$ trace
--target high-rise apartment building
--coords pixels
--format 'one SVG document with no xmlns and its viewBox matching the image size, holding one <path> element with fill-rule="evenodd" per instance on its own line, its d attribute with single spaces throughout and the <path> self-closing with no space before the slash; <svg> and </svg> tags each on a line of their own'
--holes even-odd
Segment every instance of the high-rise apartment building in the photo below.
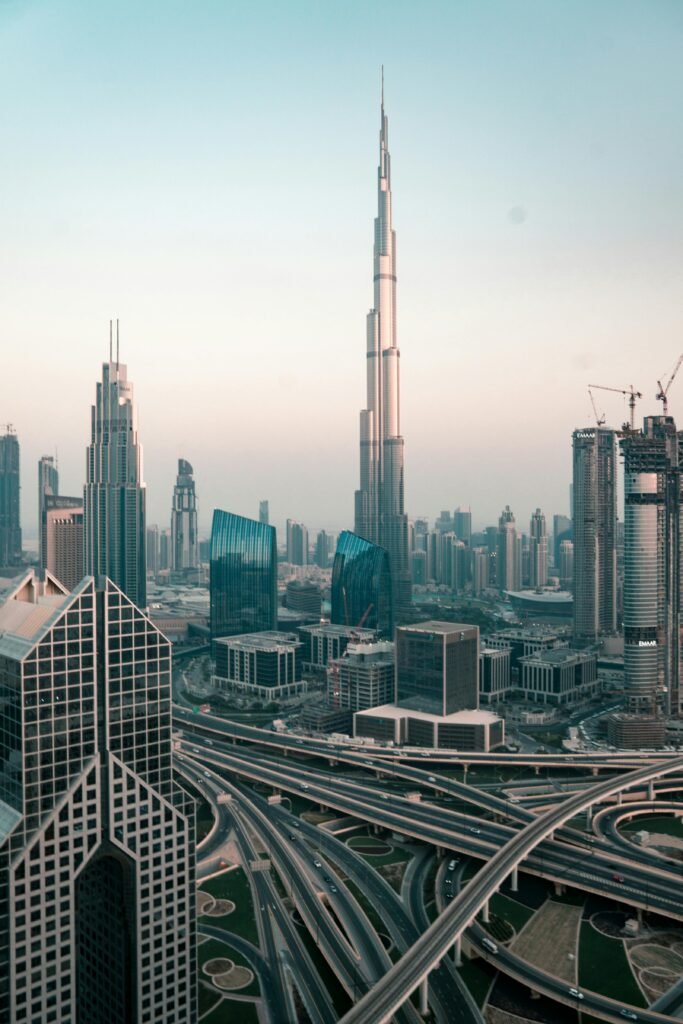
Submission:
<svg viewBox="0 0 683 1024">
<path fill-rule="evenodd" d="M 342 531 L 339 536 L 333 564 L 331 586 L 331 622 L 342 626 L 363 627 L 380 631 L 389 639 L 393 633 L 392 588 L 388 553 L 382 548 L 348 531 Z"/>
<path fill-rule="evenodd" d="M 16 433 L 11 425 L 6 425 L 4 434 L 0 434 L 0 568 L 17 566 L 21 562 L 22 554 L 22 537 L 20 521 L 20 448 Z"/>
<path fill-rule="evenodd" d="M 476 626 L 435 621 L 428 621 L 414 625 L 398 627 L 396 631 L 396 702 L 399 707 L 440 716 L 446 716 L 464 710 L 478 709 L 479 630 Z"/>
<path fill-rule="evenodd" d="M 548 581 L 548 542 L 545 517 L 538 507 L 531 517 L 529 543 L 529 583 L 532 588 L 538 588 L 546 586 Z"/>
<path fill-rule="evenodd" d="M 680 531 L 681 503 L 681 439 L 671 416 L 647 416 L 642 430 L 629 434 L 620 441 L 624 458 L 624 512 L 625 524 L 623 614 L 625 691 L 628 711 L 651 713 L 659 707 L 666 713 L 676 716 L 681 714 L 681 554 Z M 578 583 L 578 558 L 575 551 L 575 577 Z"/>
<path fill-rule="evenodd" d="M 127 378 L 127 367 L 119 363 L 117 338 L 117 359 L 113 361 L 110 341 L 110 360 L 102 367 L 102 381 L 97 383 L 95 404 L 91 414 L 91 442 L 87 450 L 87 473 L 84 493 L 85 571 L 95 577 L 108 576 L 142 609 L 146 604 L 146 492 L 143 480 L 142 449 L 138 436 L 137 412 L 133 396 L 133 385 Z"/>
<path fill-rule="evenodd" d="M 198 563 L 197 505 L 192 465 L 184 459 L 179 459 L 176 483 L 174 487 L 171 524 L 172 568 L 177 571 L 185 569 L 196 568 Z"/>
<path fill-rule="evenodd" d="M 330 564 L 330 556 L 332 536 L 322 529 L 317 535 L 315 544 L 314 561 L 319 568 L 329 568 Z"/>
<path fill-rule="evenodd" d="M 42 503 L 41 538 L 41 556 L 44 560 L 43 569 L 47 569 L 67 590 L 72 591 L 85 575 L 84 565 L 83 500 L 79 498 L 57 495 L 45 495 Z"/>
<path fill-rule="evenodd" d="M 286 559 L 289 563 L 302 566 L 308 564 L 309 543 L 307 527 L 301 523 L 288 519 L 286 522 Z"/>
<path fill-rule="evenodd" d="M 157 525 L 147 526 L 146 533 L 146 560 L 147 572 L 156 575 L 160 568 L 160 544 L 159 529 Z"/>
<path fill-rule="evenodd" d="M 0 863 L 0 1019 L 9 1024 L 120 1024 L 194 1024 L 196 1013 L 194 813 L 191 801 L 172 778 L 171 655 L 169 642 L 110 579 L 85 577 L 70 594 L 48 575 L 43 583 L 31 571 L 7 584 L 0 596 Z"/>
<path fill-rule="evenodd" d="M 500 591 L 518 591 L 521 586 L 521 539 L 518 534 L 514 515 L 508 504 L 503 511 L 499 520 L 497 539 L 496 578 L 497 586 Z"/>
<path fill-rule="evenodd" d="M 469 545 L 471 540 L 472 532 L 472 514 L 470 509 L 465 509 L 457 508 L 453 514 L 453 531 L 460 540 Z"/>
<path fill-rule="evenodd" d="M 617 477 L 616 436 L 615 431 L 602 427 L 576 429 L 573 433 L 573 503 L 574 583 L 574 634 L 577 642 L 595 642 L 601 634 L 615 633 L 617 626 L 617 559 L 616 538 L 617 516 Z"/>
<path fill-rule="evenodd" d="M 404 507 L 404 441 L 400 431 L 399 404 L 399 354 L 396 329 L 396 243 L 392 220 L 391 170 L 388 143 L 388 123 L 382 94 L 378 179 L 378 214 L 375 220 L 374 243 L 374 304 L 367 317 L 367 407 L 360 413 L 360 486 L 355 495 L 355 534 L 388 551 L 395 612 L 399 618 L 410 615 L 411 597 L 411 579 L 408 552 L 408 523 Z"/>
<path fill-rule="evenodd" d="M 38 463 L 38 517 L 39 539 L 39 562 L 41 569 L 46 569 L 46 538 L 44 534 L 44 525 L 46 497 L 59 495 L 59 476 L 55 458 L 51 456 L 42 456 Z"/>
<path fill-rule="evenodd" d="M 277 551 L 276 530 L 272 526 L 220 510 L 214 510 L 212 525 L 210 567 L 210 614 L 211 634 L 213 638 L 277 629 Z"/>
</svg>

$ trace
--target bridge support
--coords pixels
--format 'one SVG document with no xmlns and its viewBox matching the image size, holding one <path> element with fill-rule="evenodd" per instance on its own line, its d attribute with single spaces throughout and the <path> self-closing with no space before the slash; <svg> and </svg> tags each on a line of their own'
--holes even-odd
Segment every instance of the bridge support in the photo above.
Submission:
<svg viewBox="0 0 683 1024">
<path fill-rule="evenodd" d="M 482 923 L 486 924 L 490 923 L 489 904 L 488 899 L 482 907 Z"/>
<path fill-rule="evenodd" d="M 554 884 L 555 894 L 559 896 L 563 895 L 566 891 L 566 885 L 555 880 Z"/>
<path fill-rule="evenodd" d="M 516 865 L 513 869 L 510 877 L 511 891 L 516 893 L 518 890 L 518 866 Z"/>
<path fill-rule="evenodd" d="M 534 768 L 534 772 L 536 776 L 539 776 L 540 774 L 540 765 L 535 765 Z"/>
<path fill-rule="evenodd" d="M 591 806 L 586 809 L 586 830 L 590 830 L 592 828 L 593 814 L 593 807 Z"/>
<path fill-rule="evenodd" d="M 419 995 L 420 1007 L 419 1006 L 420 1014 L 424 1017 L 429 1013 L 428 992 L 428 976 L 426 976 L 420 985 Z"/>
<path fill-rule="evenodd" d="M 462 966 L 462 943 L 461 936 L 458 936 L 455 942 L 454 947 L 454 964 L 457 968 Z"/>
<path fill-rule="evenodd" d="M 642 926 L 643 922 L 643 908 L 641 907 L 637 907 L 637 920 L 640 926 Z"/>
<path fill-rule="evenodd" d="M 654 780 L 651 780 L 648 784 L 648 800 L 652 803 L 655 799 Z"/>
<path fill-rule="evenodd" d="M 598 766 L 592 766 L 591 770 L 591 774 L 596 777 L 597 777 L 599 773 L 599 769 Z"/>
</svg>

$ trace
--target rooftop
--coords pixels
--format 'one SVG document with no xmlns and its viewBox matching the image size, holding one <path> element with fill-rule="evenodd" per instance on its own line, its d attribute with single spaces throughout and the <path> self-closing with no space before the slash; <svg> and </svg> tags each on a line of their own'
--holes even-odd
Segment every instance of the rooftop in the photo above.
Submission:
<svg viewBox="0 0 683 1024">
<path fill-rule="evenodd" d="M 365 716 L 396 719 L 409 718 L 416 719 L 448 725 L 479 725 L 492 724 L 500 720 L 500 716 L 488 711 L 478 710 L 465 710 L 442 716 L 412 710 L 392 704 L 388 704 L 361 711 L 356 713 Z"/>
<path fill-rule="evenodd" d="M 408 624 L 398 627 L 398 630 L 402 632 L 422 632 L 431 634 L 438 633 L 436 634 L 448 635 L 466 630 L 478 630 L 478 627 L 467 623 L 456 623 L 437 620 L 427 620 L 429 621 L 412 624 Z"/>
<path fill-rule="evenodd" d="M 246 649 L 277 651 L 289 649 L 295 646 L 300 646 L 301 642 L 295 634 L 281 631 L 263 631 L 255 633 L 245 634 L 215 639 L 215 643 L 235 647 L 240 647 Z"/>
<path fill-rule="evenodd" d="M 33 569 L 12 580 L 0 580 L 0 653 L 18 659 L 26 654 L 43 635 L 48 625 L 67 606 L 72 596 L 48 573 L 45 581 L 38 580 Z"/>
</svg>

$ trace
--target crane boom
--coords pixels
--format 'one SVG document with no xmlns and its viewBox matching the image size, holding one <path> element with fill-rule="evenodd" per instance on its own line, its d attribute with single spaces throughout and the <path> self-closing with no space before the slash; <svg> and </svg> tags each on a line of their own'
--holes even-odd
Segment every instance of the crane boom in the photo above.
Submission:
<svg viewBox="0 0 683 1024">
<path fill-rule="evenodd" d="M 629 400 L 630 418 L 630 427 L 631 431 L 635 431 L 635 411 L 636 399 L 643 398 L 642 393 L 634 389 L 633 385 L 629 385 L 629 390 L 625 389 L 591 384 L 587 387 L 610 391 L 628 396 Z"/>
<path fill-rule="evenodd" d="M 598 413 L 593 394 L 589 387 L 588 389 L 591 402 L 596 421 L 598 427 L 604 425 L 606 418 L 604 412 L 601 417 Z"/>
<path fill-rule="evenodd" d="M 678 359 L 665 388 L 662 385 L 661 380 L 657 381 L 659 390 L 655 397 L 657 400 L 661 400 L 663 404 L 663 414 L 668 416 L 668 391 L 676 376 L 683 360 L 683 353 Z"/>
</svg>

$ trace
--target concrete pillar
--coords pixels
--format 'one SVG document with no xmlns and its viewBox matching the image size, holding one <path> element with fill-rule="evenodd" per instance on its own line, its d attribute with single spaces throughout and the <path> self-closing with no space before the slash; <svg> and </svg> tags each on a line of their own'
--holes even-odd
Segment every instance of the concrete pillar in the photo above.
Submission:
<svg viewBox="0 0 683 1024">
<path fill-rule="evenodd" d="M 482 922 L 486 924 L 490 923 L 489 906 L 489 901 L 487 900 L 482 908 Z"/>
<path fill-rule="evenodd" d="M 592 827 L 593 813 L 593 809 L 591 805 L 586 810 L 586 831 L 590 830 Z"/>
<path fill-rule="evenodd" d="M 637 918 L 638 922 L 642 927 L 643 919 L 643 910 L 641 907 L 637 907 Z"/>
<path fill-rule="evenodd" d="M 650 780 L 648 784 L 648 795 L 647 799 L 651 802 L 655 800 L 654 780 Z"/>
<path fill-rule="evenodd" d="M 559 895 L 563 895 L 566 891 L 566 887 L 564 883 L 561 883 L 555 880 L 554 884 L 555 894 L 559 896 Z"/>
<path fill-rule="evenodd" d="M 619 807 L 622 803 L 623 798 L 623 794 L 620 790 L 617 794 L 617 804 Z"/>
<path fill-rule="evenodd" d="M 426 1016 L 429 1012 L 428 993 L 428 976 L 426 976 L 420 985 L 419 996 L 420 1005 L 419 1009 L 422 1016 Z"/>
<path fill-rule="evenodd" d="M 456 967 L 462 966 L 462 943 L 461 936 L 458 936 L 455 942 L 454 947 L 454 963 Z"/>
<path fill-rule="evenodd" d="M 591 771 L 592 775 L 597 777 L 599 773 L 599 769 L 598 766 L 592 766 Z"/>
<path fill-rule="evenodd" d="M 540 774 L 540 767 L 539 765 L 535 765 L 534 768 L 534 772 L 536 776 L 539 776 Z"/>
<path fill-rule="evenodd" d="M 518 866 L 515 866 L 512 872 L 510 877 L 511 885 L 511 892 L 518 892 Z"/>
</svg>

